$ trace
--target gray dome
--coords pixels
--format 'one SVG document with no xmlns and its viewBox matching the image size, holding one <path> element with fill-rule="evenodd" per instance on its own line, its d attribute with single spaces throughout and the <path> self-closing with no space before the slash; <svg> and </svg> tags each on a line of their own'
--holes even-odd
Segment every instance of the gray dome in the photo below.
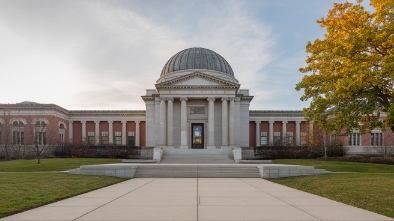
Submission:
<svg viewBox="0 0 394 221">
<path fill-rule="evenodd" d="M 165 65 L 161 73 L 161 77 L 173 72 L 181 70 L 196 69 L 203 69 L 217 71 L 221 72 L 228 75 L 234 76 L 233 70 L 230 65 L 222 56 L 215 52 L 211 50 L 203 48 L 199 48 L 195 47 L 196 48 L 191 48 L 183 50 L 179 52 L 170 58 Z"/>
</svg>

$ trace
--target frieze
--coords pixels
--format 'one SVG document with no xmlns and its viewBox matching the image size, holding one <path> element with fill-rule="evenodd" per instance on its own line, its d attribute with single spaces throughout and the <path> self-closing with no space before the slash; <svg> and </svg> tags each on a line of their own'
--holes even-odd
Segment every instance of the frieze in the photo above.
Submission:
<svg viewBox="0 0 394 221">
<path fill-rule="evenodd" d="M 195 114 L 204 115 L 206 114 L 206 107 L 204 106 L 191 106 L 189 110 L 189 114 L 192 115 L 197 115 Z"/>
</svg>

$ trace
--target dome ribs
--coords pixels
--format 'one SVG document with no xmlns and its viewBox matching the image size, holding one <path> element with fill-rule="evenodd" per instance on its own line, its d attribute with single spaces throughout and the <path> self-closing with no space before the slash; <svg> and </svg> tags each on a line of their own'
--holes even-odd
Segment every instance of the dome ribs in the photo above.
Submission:
<svg viewBox="0 0 394 221">
<path fill-rule="evenodd" d="M 181 51 L 171 57 L 165 65 L 162 70 L 161 76 L 165 76 L 169 73 L 182 70 L 195 69 L 202 69 L 209 70 L 218 71 L 231 76 L 235 76 L 234 75 L 233 71 L 230 65 L 222 56 L 215 52 L 211 50 L 198 47 L 193 48 L 189 48 Z"/>
<path fill-rule="evenodd" d="M 184 50 L 176 54 L 176 59 L 175 57 L 174 62 L 171 63 L 173 63 L 173 67 L 171 67 L 169 73 L 175 71 L 181 70 L 180 65 L 180 60 L 184 52 Z"/>
</svg>

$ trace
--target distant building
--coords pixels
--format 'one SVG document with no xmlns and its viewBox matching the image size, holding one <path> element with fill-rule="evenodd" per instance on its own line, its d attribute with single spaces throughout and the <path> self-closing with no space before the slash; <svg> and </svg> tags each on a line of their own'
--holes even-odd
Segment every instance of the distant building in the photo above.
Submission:
<svg viewBox="0 0 394 221">
<path fill-rule="evenodd" d="M 31 102 L 25 102 L 14 104 L 0 104 L 0 146 L 7 138 L 11 142 L 20 144 L 28 142 L 26 138 L 28 127 L 34 131 L 36 126 L 41 124 L 56 132 L 56 137 L 51 142 L 59 145 L 70 144 L 103 145 L 111 144 L 120 145 L 132 145 L 146 147 L 181 148 L 201 148 L 205 149 L 214 148 L 251 147 L 267 145 L 303 145 L 313 140 L 314 126 L 305 120 L 302 111 L 248 110 L 253 98 L 249 93 L 249 89 L 241 89 L 241 85 L 235 77 L 230 64 L 221 56 L 215 52 L 204 48 L 190 48 L 179 52 L 170 58 L 164 67 L 154 89 L 147 89 L 142 98 L 146 105 L 146 110 L 126 110 L 108 111 L 92 110 L 88 111 L 74 110 L 68 110 L 53 104 L 42 104 Z M 351 153 L 365 152 L 371 150 L 373 146 L 393 145 L 394 138 L 391 132 L 383 132 L 377 129 L 368 134 L 362 135 L 356 130 L 347 137 L 334 138 L 348 146 Z M 48 135 L 45 131 L 40 134 L 35 134 L 42 137 L 40 142 L 48 142 Z M 5 130 L 10 130 L 10 136 L 5 136 Z"/>
</svg>

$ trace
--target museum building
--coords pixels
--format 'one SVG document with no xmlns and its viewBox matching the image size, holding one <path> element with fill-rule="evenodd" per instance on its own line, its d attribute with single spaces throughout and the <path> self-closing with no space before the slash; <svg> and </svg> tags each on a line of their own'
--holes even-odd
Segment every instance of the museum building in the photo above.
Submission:
<svg viewBox="0 0 394 221">
<path fill-rule="evenodd" d="M 146 110 L 68 110 L 54 104 L 42 104 L 31 102 L 25 102 L 14 104 L 0 104 L 0 144 L 6 139 L 4 134 L 5 130 L 11 130 L 11 143 L 22 144 L 27 142 L 25 136 L 30 125 L 45 125 L 47 129 L 40 134 L 40 142 L 47 142 L 49 129 L 56 132 L 56 138 L 51 142 L 60 145 L 68 144 L 105 145 L 109 144 L 120 145 L 132 145 L 144 147 L 153 147 L 191 149 L 213 149 L 241 147 L 253 147 L 267 145 L 278 145 L 284 142 L 288 145 L 303 145 L 310 139 L 314 129 L 313 123 L 306 122 L 302 111 L 248 110 L 253 98 L 248 89 L 242 89 L 240 82 L 236 79 L 230 64 L 219 54 L 211 50 L 203 48 L 191 48 L 180 51 L 170 58 L 164 66 L 160 75 L 155 85 L 155 89 L 147 89 L 145 94 L 141 96 L 146 105 Z M 342 137 L 343 143 L 349 147 L 350 152 L 365 152 L 365 148 L 377 145 L 392 145 L 392 139 L 385 139 L 393 134 L 376 129 L 369 134 L 362 135 L 356 130 L 347 137 Z M 10 125 L 10 129 L 6 129 L 6 125 Z"/>
</svg>

